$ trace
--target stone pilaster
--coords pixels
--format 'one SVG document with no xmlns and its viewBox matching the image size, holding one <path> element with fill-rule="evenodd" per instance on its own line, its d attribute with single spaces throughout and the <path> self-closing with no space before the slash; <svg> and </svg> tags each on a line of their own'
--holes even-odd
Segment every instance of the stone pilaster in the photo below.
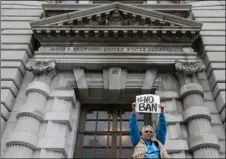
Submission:
<svg viewBox="0 0 226 159">
<path fill-rule="evenodd" d="M 52 79 L 56 74 L 55 65 L 55 61 L 42 61 L 30 60 L 26 66 L 28 70 L 33 72 L 35 76 L 34 80 L 29 84 L 26 90 L 26 99 L 21 109 L 18 113 L 17 116 L 18 121 L 15 129 L 11 137 L 7 143 L 7 147 L 6 152 L 4 158 L 32 158 L 33 152 L 37 147 L 38 142 L 38 138 L 37 134 L 41 123 L 44 119 L 45 111 L 45 106 L 47 98 L 51 91 L 49 86 Z"/>
<path fill-rule="evenodd" d="M 204 94 L 202 87 L 197 80 L 197 73 L 203 71 L 205 68 L 204 64 L 200 61 L 193 62 L 183 61 L 177 61 L 175 66 L 178 72 L 177 73 L 180 84 L 180 98 L 182 99 L 184 106 L 184 113 L 183 111 L 184 121 L 188 124 L 189 138 L 189 148 L 193 153 L 194 158 L 219 158 L 219 148 L 220 148 L 217 136 L 212 132 L 211 123 L 210 124 L 211 118 L 209 111 L 205 106 L 203 102 L 203 98 Z"/>
</svg>

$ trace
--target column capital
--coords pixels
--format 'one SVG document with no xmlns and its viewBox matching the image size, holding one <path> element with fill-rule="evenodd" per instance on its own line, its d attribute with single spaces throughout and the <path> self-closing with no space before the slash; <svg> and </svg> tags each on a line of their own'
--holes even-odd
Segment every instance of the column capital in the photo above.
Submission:
<svg viewBox="0 0 226 159">
<path fill-rule="evenodd" d="M 201 60 L 195 61 L 189 61 L 181 60 L 177 60 L 175 66 L 176 70 L 179 72 L 181 72 L 185 74 L 193 74 L 199 72 L 201 72 L 205 70 L 205 66 Z"/>
<path fill-rule="evenodd" d="M 29 71 L 34 73 L 34 75 L 40 75 L 48 73 L 53 73 L 55 76 L 56 72 L 56 64 L 55 60 L 40 60 L 30 59 L 26 65 L 26 69 Z"/>
</svg>

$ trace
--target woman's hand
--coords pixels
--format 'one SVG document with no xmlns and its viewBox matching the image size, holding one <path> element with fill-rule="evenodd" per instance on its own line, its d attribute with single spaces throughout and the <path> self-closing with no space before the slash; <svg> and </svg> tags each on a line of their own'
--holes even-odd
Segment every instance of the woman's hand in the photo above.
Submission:
<svg viewBox="0 0 226 159">
<path fill-rule="evenodd" d="M 132 114 L 136 114 L 136 108 L 135 110 L 136 104 L 136 102 L 133 102 L 132 105 Z"/>
<path fill-rule="evenodd" d="M 162 104 L 160 104 L 160 107 L 161 113 L 164 113 L 164 105 Z"/>
</svg>

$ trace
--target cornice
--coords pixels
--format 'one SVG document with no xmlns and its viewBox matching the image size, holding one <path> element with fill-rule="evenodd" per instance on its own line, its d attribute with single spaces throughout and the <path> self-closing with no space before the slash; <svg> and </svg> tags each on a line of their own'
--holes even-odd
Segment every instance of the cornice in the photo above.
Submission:
<svg viewBox="0 0 226 159">
<path fill-rule="evenodd" d="M 172 15 L 155 11 L 135 6 L 116 2 L 115 3 L 97 6 L 86 9 L 84 9 L 77 11 L 72 12 L 54 16 L 32 22 L 30 23 L 32 27 L 36 25 L 50 25 L 58 23 L 62 23 L 66 21 L 77 19 L 81 19 L 84 17 L 89 17 L 93 15 L 99 15 L 103 13 L 107 13 L 107 14 L 111 11 L 117 9 L 119 9 L 126 13 L 129 12 L 133 14 L 136 14 L 145 18 L 150 18 L 158 20 L 164 20 L 165 22 L 169 22 L 183 26 L 197 26 L 202 27 L 202 23 Z"/>
<path fill-rule="evenodd" d="M 188 4 L 134 4 L 135 5 L 131 4 L 131 5 L 135 6 L 152 10 L 161 11 L 183 11 L 190 12 L 192 7 L 192 5 Z M 42 7 L 43 11 L 57 11 L 61 10 L 66 11 L 78 11 L 83 9 L 87 9 L 93 7 L 99 6 L 102 4 L 43 4 Z"/>
</svg>

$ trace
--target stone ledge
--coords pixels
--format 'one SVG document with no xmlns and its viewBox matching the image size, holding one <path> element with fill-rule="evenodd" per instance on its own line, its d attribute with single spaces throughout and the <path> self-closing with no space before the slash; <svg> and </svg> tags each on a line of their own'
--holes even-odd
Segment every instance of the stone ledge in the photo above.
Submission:
<svg viewBox="0 0 226 159">
<path fill-rule="evenodd" d="M 36 135 L 29 132 L 23 131 L 14 131 L 14 132 L 6 144 L 6 146 L 9 146 L 15 144 L 25 145 L 30 148 L 34 150 L 38 148 L 37 147 L 38 137 Z"/>
<path fill-rule="evenodd" d="M 168 153 L 176 152 L 180 151 L 184 151 L 189 150 L 188 148 L 188 144 L 187 140 L 166 140 L 165 146 L 167 150 Z"/>
<path fill-rule="evenodd" d="M 28 95 L 28 93 L 34 92 L 38 92 L 42 94 L 47 97 L 49 96 L 51 91 L 50 87 L 46 84 L 42 82 L 34 81 L 30 83 L 30 85 L 29 83 L 27 88 L 26 91 L 26 95 Z"/>
<path fill-rule="evenodd" d="M 65 138 L 50 138 L 44 137 L 46 138 L 40 138 L 39 141 L 38 146 L 41 150 L 43 148 L 47 150 L 54 151 L 62 152 L 66 159 L 67 157 L 67 150 L 65 140 L 66 142 Z"/>
<path fill-rule="evenodd" d="M 211 121 L 211 117 L 209 112 L 207 108 L 203 106 L 195 106 L 191 107 L 187 109 L 183 112 L 184 120 L 185 122 L 189 122 L 189 121 L 194 119 L 197 118 L 205 118 L 209 120 L 210 121 Z"/>
<path fill-rule="evenodd" d="M 57 97 L 59 99 L 63 99 L 68 100 L 72 102 L 72 106 L 75 107 L 76 103 L 76 98 L 74 90 L 52 90 L 49 96 L 49 98 L 52 98 Z"/>
<path fill-rule="evenodd" d="M 47 112 L 45 115 L 44 120 L 48 122 L 49 121 L 51 121 L 56 123 L 65 124 L 68 126 L 69 131 L 72 131 L 72 125 L 71 116 L 71 112 Z"/>
<path fill-rule="evenodd" d="M 13 95 L 9 89 L 1 89 L 1 104 L 2 104 L 6 107 L 8 111 L 12 111 L 15 100 L 14 96 Z"/>
<path fill-rule="evenodd" d="M 180 89 L 180 98 L 184 98 L 183 97 L 189 94 L 196 93 L 200 94 L 203 98 L 204 97 L 204 93 L 202 88 L 200 84 L 196 83 L 190 83 L 183 85 Z"/>
<path fill-rule="evenodd" d="M 204 134 L 200 134 L 195 136 L 190 137 L 188 141 L 189 143 L 189 148 L 191 151 L 195 151 L 195 150 L 200 148 L 203 147 L 208 147 L 206 146 L 214 147 L 218 149 L 220 149 L 219 142 L 217 136 L 214 134 L 206 133 L 202 133 Z"/>
</svg>

